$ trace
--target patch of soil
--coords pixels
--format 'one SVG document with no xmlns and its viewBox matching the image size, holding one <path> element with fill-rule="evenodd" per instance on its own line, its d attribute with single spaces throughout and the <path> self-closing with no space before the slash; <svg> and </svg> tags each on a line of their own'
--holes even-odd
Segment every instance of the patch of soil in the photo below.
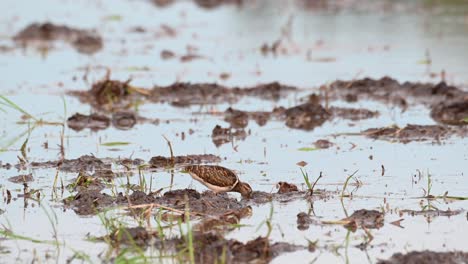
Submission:
<svg viewBox="0 0 468 264">
<path fill-rule="evenodd" d="M 103 44 L 102 42 L 102 38 L 94 32 L 86 30 L 76 29 L 61 25 L 56 25 L 46 22 L 48 23 L 34 23 L 17 33 L 13 38 L 13 40 L 23 45 L 40 42 L 49 42 L 59 40 L 70 43 L 78 52 L 89 54 L 94 53 L 102 49 Z"/>
<path fill-rule="evenodd" d="M 379 112 L 361 108 L 357 109 L 358 108 L 350 108 L 334 107 L 330 107 L 328 110 L 331 114 L 334 117 L 338 117 L 344 119 L 348 119 L 354 121 L 366 119 L 374 118 L 379 116 Z"/>
<path fill-rule="evenodd" d="M 329 92 L 331 97 L 347 99 L 352 98 L 352 102 L 363 98 L 366 99 L 380 100 L 389 103 L 396 104 L 405 109 L 408 106 L 407 97 L 415 101 L 415 102 L 430 105 L 436 105 L 443 103 L 450 102 L 468 96 L 468 92 L 462 90 L 454 86 L 448 85 L 444 82 L 436 84 L 423 83 L 405 82 L 400 84 L 398 81 L 389 77 L 384 77 L 380 79 L 363 78 L 365 79 L 346 81 L 336 81 L 330 85 L 331 89 Z"/>
<path fill-rule="evenodd" d="M 21 184 L 34 181 L 32 174 L 28 174 L 26 175 L 21 175 L 8 178 L 8 181 L 15 183 L 17 183 Z"/>
<path fill-rule="evenodd" d="M 173 156 L 173 160 L 171 157 L 156 156 L 151 158 L 149 162 L 152 168 L 165 168 L 170 167 L 174 165 L 185 165 L 192 164 L 215 163 L 219 163 L 222 159 L 218 156 L 210 154 L 202 154 L 200 155 Z"/>
<path fill-rule="evenodd" d="M 95 114 L 87 115 L 83 115 L 79 113 L 77 113 L 67 119 L 67 126 L 76 131 L 80 131 L 86 128 L 88 128 L 94 131 L 105 129 L 109 127 L 110 123 L 110 119 L 107 117 L 103 115 Z"/>
<path fill-rule="evenodd" d="M 231 142 L 233 139 L 240 140 L 244 140 L 247 136 L 247 134 L 244 129 L 222 128 L 221 126 L 217 125 L 216 125 L 212 131 L 212 141 L 215 145 L 217 147 L 221 146 L 223 144 Z"/>
<path fill-rule="evenodd" d="M 66 159 L 57 161 L 37 162 L 30 162 L 31 167 L 36 168 L 40 167 L 43 168 L 57 168 L 62 171 L 69 172 L 93 171 L 104 170 L 111 170 L 111 164 L 106 163 L 102 160 L 91 155 L 84 155 L 80 157 L 75 159 Z"/>
<path fill-rule="evenodd" d="M 200 84 L 182 83 L 175 83 L 169 86 L 163 87 L 155 86 L 151 92 L 150 100 L 156 102 L 167 102 L 175 106 L 182 106 L 211 104 L 224 103 L 235 103 L 243 96 L 253 96 L 262 98 L 268 100 L 277 100 L 287 93 L 298 90 L 294 87 L 283 85 L 276 83 L 272 83 L 259 85 L 253 87 L 241 88 L 238 87 L 230 88 L 217 84 L 199 83 Z"/>
<path fill-rule="evenodd" d="M 354 231 L 359 227 L 373 229 L 378 229 L 384 226 L 384 214 L 376 210 L 371 210 L 361 209 L 356 211 L 350 216 L 341 220 L 349 222 L 344 226 Z"/>
<path fill-rule="evenodd" d="M 446 103 L 442 103 L 433 107 L 431 111 L 431 117 L 435 120 L 440 123 L 451 125 L 468 125 L 468 95 L 465 100 L 456 102 Z"/>
<path fill-rule="evenodd" d="M 312 130 L 316 127 L 320 126 L 332 116 L 324 107 L 319 104 L 311 103 L 306 103 L 294 107 L 288 108 L 284 113 L 286 122 L 286 126 L 291 128 L 307 130 Z"/>
<path fill-rule="evenodd" d="M 381 264 L 436 264 L 440 263 L 449 264 L 455 264 L 468 263 L 468 252 L 453 251 L 455 252 L 439 252 L 429 251 L 425 251 L 413 251 L 405 254 L 399 253 L 393 254 L 391 258 L 387 260 L 380 260 L 376 263 Z"/>
<path fill-rule="evenodd" d="M 297 192 L 298 190 L 297 186 L 294 184 L 289 183 L 285 182 L 279 182 L 278 184 L 277 182 L 278 193 L 281 194 L 293 192 Z"/>
<path fill-rule="evenodd" d="M 367 129 L 361 133 L 373 139 L 394 140 L 406 143 L 413 141 L 424 141 L 431 140 L 438 141 L 448 136 L 456 134 L 465 135 L 466 131 L 459 130 L 449 127 L 437 125 L 417 125 L 409 124 L 403 128 L 396 126 L 380 128 L 375 128 Z"/>
<path fill-rule="evenodd" d="M 183 212 L 186 208 L 187 202 L 191 212 L 197 215 L 206 216 L 217 216 L 225 214 L 232 210 L 239 210 L 246 207 L 243 204 L 225 194 L 226 193 L 217 195 L 212 192 L 208 192 L 200 193 L 191 189 L 169 191 L 160 196 L 155 193 L 146 194 L 140 191 L 135 191 L 130 195 L 127 196 L 121 193 L 115 196 L 110 196 L 95 190 L 82 190 L 75 195 L 63 200 L 66 208 L 70 208 L 80 215 L 86 215 L 95 214 L 110 207 L 121 205 L 141 205 L 154 203 L 170 207 L 176 210 Z"/>
</svg>

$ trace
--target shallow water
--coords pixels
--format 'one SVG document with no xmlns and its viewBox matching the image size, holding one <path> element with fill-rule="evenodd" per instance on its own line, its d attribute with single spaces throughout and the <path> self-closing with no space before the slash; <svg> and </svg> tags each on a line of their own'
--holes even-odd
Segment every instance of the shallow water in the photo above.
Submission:
<svg viewBox="0 0 468 264">
<path fill-rule="evenodd" d="M 430 76 L 445 70 L 447 82 L 462 88 L 468 87 L 468 62 L 464 59 L 468 54 L 468 4 L 435 4 L 428 1 L 416 1 L 410 5 L 399 2 L 392 4 L 375 4 L 355 10 L 350 8 L 303 8 L 291 1 L 255 1 L 242 7 L 226 6 L 208 10 L 199 8 L 189 1 L 182 1 L 165 8 L 158 8 L 146 1 L 40 1 L 3 0 L 0 4 L 0 44 L 15 49 L 0 53 L 0 92 L 33 115 L 48 121 L 63 122 L 66 101 L 66 118 L 76 112 L 88 114 L 93 109 L 65 93 L 71 90 L 88 90 L 92 83 L 105 77 L 105 68 L 111 69 L 111 78 L 124 81 L 131 77 L 133 86 L 169 85 L 175 81 L 200 82 L 217 82 L 230 86 L 245 86 L 274 81 L 303 88 L 276 102 L 247 97 L 232 106 L 238 109 L 270 111 L 275 106 L 291 107 L 298 104 L 300 98 L 337 79 L 390 76 L 400 81 L 440 82 L 440 76 Z M 170 122 L 138 124 L 128 132 L 111 128 L 98 132 L 65 130 L 65 157 L 72 158 L 91 153 L 100 158 L 134 157 L 147 161 L 154 155 L 170 156 L 163 134 L 171 141 L 176 155 L 210 153 L 223 157 L 221 165 L 234 170 L 256 190 L 274 191 L 277 181 L 288 181 L 305 188 L 297 162 L 306 160 L 308 173 L 314 178 L 324 172 L 317 188 L 340 192 L 346 177 L 355 171 L 363 186 L 354 191 L 354 198 L 319 200 L 314 203 L 314 214 L 320 220 L 338 220 L 358 209 L 387 209 L 384 228 L 370 231 L 375 238 L 365 252 L 355 246 L 364 241 L 365 234 L 361 229 L 347 237 L 347 229 L 337 225 L 313 226 L 304 232 L 297 229 L 296 214 L 310 210 L 308 201 L 269 204 L 253 207 L 253 217 L 241 221 L 246 226 L 229 233 L 226 237 L 246 241 L 266 234 L 266 227 L 257 228 L 274 207 L 272 240 L 307 245 L 307 239 L 319 242 L 315 253 L 304 250 L 279 256 L 272 262 L 321 263 L 365 263 L 388 258 L 394 253 L 425 249 L 439 251 L 466 250 L 468 232 L 467 201 L 445 202 L 441 200 L 432 202 L 439 210 L 465 210 L 461 214 L 449 217 L 402 216 L 392 211 L 405 209 L 420 210 L 428 173 L 434 182 L 430 194 L 468 197 L 467 138 L 452 137 L 439 143 L 425 142 L 399 143 L 368 139 L 362 136 L 334 135 L 396 124 L 401 127 L 407 124 L 435 124 L 424 105 L 411 105 L 404 114 L 397 108 L 373 101 L 362 101 L 352 104 L 338 102 L 332 104 L 379 110 L 380 118 L 357 121 L 335 119 L 311 131 L 293 130 L 278 121 L 269 121 L 263 128 L 250 120 L 251 135 L 244 140 L 216 147 L 211 140 L 211 131 L 216 124 L 228 125 L 221 117 L 205 114 L 209 111 L 224 111 L 229 105 L 178 108 L 165 104 L 142 104 L 138 110 L 141 116 Z M 53 242 L 55 233 L 62 247 L 0 237 L 0 262 L 63 262 L 77 251 L 87 252 L 93 262 L 99 262 L 108 248 L 108 244 L 87 241 L 87 236 L 102 236 L 106 232 L 99 217 L 79 217 L 71 210 L 63 210 L 61 199 L 71 195 L 66 191 L 57 197 L 51 195 L 56 169 L 0 169 L 0 189 L 12 191 L 13 202 L 0 201 L 0 223 L 16 234 Z M 91 56 L 81 54 L 65 43 L 57 42 L 45 53 L 32 48 L 19 48 L 9 39 L 29 23 L 45 21 L 81 28 L 96 29 L 104 38 L 104 49 Z M 0 112 L 1 147 L 8 149 L 0 154 L 1 163 L 17 163 L 21 146 L 27 136 L 28 126 L 16 124 L 22 114 L 2 106 L 6 113 Z M 39 126 L 29 136 L 27 158 L 31 161 L 58 160 L 61 126 Z M 17 195 L 22 193 L 22 186 L 8 181 L 8 177 L 32 173 L 35 179 L 28 187 L 42 190 L 41 203 L 29 200 L 27 205 Z M 263 56 L 259 48 L 265 43 L 271 44 L 282 36 L 282 31 L 290 31 L 285 47 L 287 54 Z M 186 55 L 188 45 L 196 47 L 203 58 L 181 63 L 178 59 L 162 60 L 159 53 L 166 48 L 178 55 Z M 154 190 L 170 186 L 170 172 L 147 172 L 145 177 Z M 205 188 L 184 174 L 175 173 L 173 189 L 191 187 L 201 191 Z M 318 139 L 328 139 L 336 145 L 329 149 L 306 152 L 297 149 L 310 146 Z M 175 36 L 166 36 L 161 29 L 162 23 L 175 29 Z M 101 142 L 131 142 L 127 146 L 105 147 Z M 67 185 L 78 174 L 59 172 Z M 130 32 L 135 25 L 147 29 L 143 34 Z M 404 217 L 403 229 L 389 223 Z M 218 77 L 222 73 L 229 73 L 231 77 L 224 81 Z M 117 187 L 127 179 L 117 179 Z M 88 66 L 87 81 L 82 79 Z M 422 63 L 428 56 L 432 64 Z M 180 132 L 185 132 L 186 138 L 182 141 Z M 413 177 L 422 171 L 422 179 Z M 130 179 L 138 183 L 137 174 Z M 41 146 L 48 141 L 48 150 Z M 386 174 L 381 175 L 382 164 Z M 131 226 L 137 223 L 128 219 Z"/>
</svg>

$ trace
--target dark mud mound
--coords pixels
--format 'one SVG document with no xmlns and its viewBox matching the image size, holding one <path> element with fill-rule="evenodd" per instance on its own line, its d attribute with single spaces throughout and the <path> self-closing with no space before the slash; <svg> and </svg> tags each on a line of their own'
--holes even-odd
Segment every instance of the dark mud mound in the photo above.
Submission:
<svg viewBox="0 0 468 264">
<path fill-rule="evenodd" d="M 245 207 L 243 204 L 225 194 L 216 195 L 211 192 L 205 192 L 201 194 L 195 190 L 189 189 L 169 191 L 160 196 L 155 193 L 146 194 L 140 191 L 135 191 L 130 195 L 125 195 L 120 193 L 115 196 L 111 196 L 96 190 L 82 190 L 75 195 L 64 200 L 65 207 L 73 209 L 78 215 L 86 215 L 95 214 L 106 209 L 117 206 L 126 206 L 129 208 L 146 206 L 148 207 L 153 206 L 157 208 L 161 206 L 169 207 L 176 212 L 182 215 L 187 206 L 192 214 L 200 216 L 217 216 L 222 215 L 232 210 L 239 210 Z"/>
<path fill-rule="evenodd" d="M 128 130 L 134 127 L 137 122 L 137 117 L 135 113 L 134 112 L 126 111 L 120 111 L 112 114 L 112 125 L 116 128 L 122 130 Z"/>
<path fill-rule="evenodd" d="M 57 161 L 37 162 L 30 162 L 31 167 L 36 168 L 57 168 L 62 171 L 69 172 L 93 171 L 98 170 L 111 170 L 111 164 L 106 163 L 102 160 L 91 155 L 84 155 L 80 157 L 75 159 L 66 159 Z"/>
<path fill-rule="evenodd" d="M 356 121 L 366 119 L 375 118 L 379 116 L 379 112 L 361 108 L 350 108 L 334 107 L 330 107 L 328 110 L 331 114 L 334 117 Z"/>
<path fill-rule="evenodd" d="M 284 113 L 286 125 L 291 128 L 307 130 L 312 130 L 316 127 L 320 126 L 332 116 L 324 107 L 319 104 L 310 103 L 306 103 L 294 107 L 288 108 Z"/>
<path fill-rule="evenodd" d="M 253 87 L 240 88 L 238 87 L 230 88 L 214 83 L 201 83 L 197 84 L 187 83 L 175 83 L 169 86 L 163 87 L 159 87 L 157 86 L 153 88 L 149 99 L 154 102 L 167 103 L 181 107 L 193 105 L 215 104 L 222 103 L 235 103 L 243 96 L 250 96 L 259 97 L 268 100 L 277 100 L 289 92 L 298 90 L 294 87 L 282 85 L 276 82 L 274 83 L 258 85 Z"/>
<path fill-rule="evenodd" d="M 408 105 L 406 99 L 410 98 L 416 102 L 430 105 L 434 105 L 459 99 L 468 96 L 468 92 L 463 91 L 457 87 L 448 85 L 444 82 L 436 84 L 405 82 L 401 84 L 397 81 L 389 77 L 384 77 L 380 79 L 363 78 L 365 79 L 346 81 L 336 81 L 330 85 L 330 97 L 341 98 L 351 102 L 361 99 L 381 100 L 387 103 L 392 103 L 400 106 L 405 109 Z"/>
<path fill-rule="evenodd" d="M 221 126 L 217 125 L 216 125 L 212 131 L 212 136 L 211 134 L 212 141 L 216 147 L 218 147 L 226 143 L 232 142 L 234 139 L 237 140 L 244 140 L 247 136 L 247 134 L 244 129 L 222 128 Z"/>
<path fill-rule="evenodd" d="M 28 26 L 13 37 L 13 40 L 21 44 L 26 45 L 35 42 L 48 42 L 60 40 L 70 43 L 78 52 L 89 54 L 95 53 L 101 49 L 103 45 L 101 37 L 91 31 L 71 28 L 63 25 L 55 25 L 51 23 L 35 23 Z"/>
<path fill-rule="evenodd" d="M 464 252 L 454 251 L 456 252 L 445 252 L 423 251 L 414 251 L 406 254 L 398 253 L 394 254 L 390 259 L 386 260 L 382 260 L 378 261 L 378 264 L 437 264 L 441 263 L 448 264 L 459 264 L 468 263 L 468 253 Z"/>
<path fill-rule="evenodd" d="M 431 117 L 435 120 L 440 123 L 451 125 L 468 125 L 468 97 L 463 101 L 456 102 L 450 103 L 442 103 L 433 107 L 431 111 Z"/>
<path fill-rule="evenodd" d="M 368 129 L 362 132 L 362 134 L 374 139 L 393 140 L 398 141 L 403 143 L 407 143 L 413 141 L 426 141 L 430 140 L 435 141 L 439 141 L 448 137 L 449 136 L 458 134 L 458 135 L 462 136 L 466 135 L 466 131 L 454 129 L 454 128 L 436 125 L 417 125 L 409 124 L 403 128 L 396 126 L 381 128 L 374 128 Z"/>
<path fill-rule="evenodd" d="M 193 164 L 216 163 L 221 162 L 221 158 L 218 156 L 210 154 L 203 154 L 199 155 L 173 156 L 173 158 L 169 157 L 158 156 L 152 157 L 149 163 L 152 168 L 166 168 L 171 167 L 176 165 L 179 166 Z"/>
</svg>

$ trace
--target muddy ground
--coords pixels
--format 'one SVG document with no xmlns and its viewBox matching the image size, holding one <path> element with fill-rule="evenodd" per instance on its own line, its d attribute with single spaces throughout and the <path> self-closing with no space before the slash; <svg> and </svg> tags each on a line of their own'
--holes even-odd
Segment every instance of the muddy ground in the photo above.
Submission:
<svg viewBox="0 0 468 264">
<path fill-rule="evenodd" d="M 8 0 L 0 3 L 4 22 L 0 26 L 0 69 L 4 72 L 0 81 L 0 263 L 289 263 L 468 263 L 468 173 L 467 169 L 468 149 L 468 64 L 462 59 L 468 45 L 465 3 L 437 3 L 423 0 L 405 3 L 382 0 L 356 5 L 355 1 L 220 1 L 117 1 L 113 3 L 47 1 L 43 3 Z M 251 195 L 243 197 L 237 193 L 213 193 L 184 171 L 186 165 L 219 165 L 230 169 L 253 189 Z"/>
</svg>

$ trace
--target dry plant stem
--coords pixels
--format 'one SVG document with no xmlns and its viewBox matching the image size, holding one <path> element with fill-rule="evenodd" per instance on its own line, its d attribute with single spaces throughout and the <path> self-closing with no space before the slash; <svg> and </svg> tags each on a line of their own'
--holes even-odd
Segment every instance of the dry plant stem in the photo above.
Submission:
<svg viewBox="0 0 468 264">
<path fill-rule="evenodd" d="M 163 138 L 166 140 L 170 150 L 171 158 L 171 162 L 173 168 L 175 164 L 175 163 L 173 151 L 171 142 L 163 135 Z"/>
</svg>

